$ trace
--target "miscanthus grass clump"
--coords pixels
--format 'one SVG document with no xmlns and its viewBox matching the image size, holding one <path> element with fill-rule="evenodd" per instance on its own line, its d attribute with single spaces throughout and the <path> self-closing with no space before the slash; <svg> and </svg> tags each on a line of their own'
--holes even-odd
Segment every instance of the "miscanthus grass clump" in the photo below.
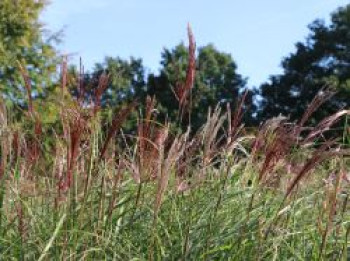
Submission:
<svg viewBox="0 0 350 261">
<path fill-rule="evenodd" d="M 101 108 L 101 96 L 108 83 L 108 75 L 103 75 L 87 106 L 83 89 L 78 88 L 78 98 L 67 98 L 67 70 L 64 62 L 62 68 L 61 93 L 56 102 L 59 109 L 59 122 L 49 129 L 43 126 L 41 119 L 32 104 L 30 83 L 25 70 L 21 69 L 28 95 L 29 105 L 21 120 L 14 120 L 2 100 L 0 108 L 0 260 L 346 260 L 350 258 L 350 217 L 349 196 L 350 180 L 348 156 L 349 152 L 344 141 L 348 139 L 346 127 L 342 137 L 328 138 L 329 129 L 350 111 L 344 110 L 326 118 L 314 127 L 307 127 L 308 118 L 333 94 L 325 88 L 316 96 L 299 122 L 291 122 L 282 117 L 271 119 L 252 132 L 247 131 L 241 123 L 246 94 L 242 96 L 234 110 L 217 107 L 208 111 L 206 123 L 194 134 L 190 125 L 183 131 L 174 131 L 173 123 L 156 121 L 156 100 L 150 96 L 144 101 L 134 101 L 116 112 L 107 128 L 102 125 Z M 179 101 L 179 123 L 191 114 L 190 98 L 195 72 L 194 39 L 189 29 L 190 46 L 189 65 L 185 82 L 178 84 L 174 92 Z M 137 126 L 132 135 L 122 132 L 124 120 L 138 111 Z M 140 104 L 144 104 L 144 110 L 138 110 Z"/>
</svg>

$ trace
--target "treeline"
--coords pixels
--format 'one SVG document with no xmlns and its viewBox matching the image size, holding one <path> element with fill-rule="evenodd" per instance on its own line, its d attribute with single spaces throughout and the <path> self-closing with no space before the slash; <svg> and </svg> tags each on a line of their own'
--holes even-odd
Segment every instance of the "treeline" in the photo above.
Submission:
<svg viewBox="0 0 350 261">
<path fill-rule="evenodd" d="M 283 74 L 270 76 L 269 80 L 260 86 L 249 86 L 247 78 L 241 75 L 232 55 L 219 50 L 212 44 L 195 48 L 194 64 L 189 64 L 189 48 L 183 42 L 171 49 L 164 49 L 161 54 L 161 67 L 158 73 L 148 73 L 140 58 L 123 59 L 117 56 L 106 57 L 103 62 L 97 63 L 90 72 L 85 72 L 80 68 L 68 66 L 66 83 L 73 96 L 83 95 L 87 105 L 99 86 L 101 75 L 108 76 L 108 80 L 101 98 L 101 107 L 110 109 L 106 113 L 134 100 L 139 100 L 142 107 L 147 96 L 156 97 L 158 118 L 165 121 L 178 118 L 179 98 L 176 91 L 180 84 L 186 82 L 189 66 L 195 71 L 188 108 L 192 112 L 190 116 L 183 115 L 185 123 L 190 123 L 195 130 L 206 121 L 208 107 L 212 108 L 219 104 L 226 108 L 228 102 L 233 110 L 240 99 L 245 95 L 244 114 L 244 123 L 249 126 L 258 126 L 261 121 L 280 115 L 288 116 L 292 120 L 300 118 L 307 106 L 319 91 L 325 88 L 334 90 L 336 94 L 310 119 L 315 122 L 349 105 L 350 101 L 350 4 L 337 10 L 331 14 L 331 22 L 328 24 L 318 19 L 309 26 L 310 31 L 305 41 L 296 43 L 296 50 L 282 60 Z M 39 14 L 46 5 L 46 1 L 22 0 L 17 1 L 1 0 L 0 5 L 0 88 L 3 100 L 16 112 L 29 106 L 23 79 L 23 70 L 25 70 L 30 82 L 33 103 L 43 122 L 54 123 L 58 113 L 55 104 L 55 98 L 60 91 L 62 80 L 59 76 L 64 59 L 55 48 L 55 41 L 61 40 L 59 36 L 45 35 L 38 19 Z"/>
</svg>

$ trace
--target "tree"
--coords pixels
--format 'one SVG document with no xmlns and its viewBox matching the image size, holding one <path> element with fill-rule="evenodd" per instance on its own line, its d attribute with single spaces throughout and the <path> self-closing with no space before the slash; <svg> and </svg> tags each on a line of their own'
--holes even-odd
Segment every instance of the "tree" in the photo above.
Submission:
<svg viewBox="0 0 350 261">
<path fill-rule="evenodd" d="M 102 97 L 102 106 L 113 106 L 111 107 L 119 106 L 125 102 L 129 102 L 134 99 L 138 99 L 141 100 L 145 98 L 146 94 L 145 71 L 141 59 L 136 59 L 132 57 L 128 60 L 124 60 L 118 57 L 115 58 L 111 57 L 106 57 L 103 63 L 98 63 L 96 64 L 92 74 L 92 79 L 95 83 L 95 88 L 99 78 L 103 72 L 107 74 L 109 79 L 107 87 Z"/>
<path fill-rule="evenodd" d="M 245 87 L 246 81 L 241 75 L 237 73 L 237 65 L 230 55 L 219 51 L 212 45 L 208 45 L 198 49 L 198 55 L 196 61 L 196 74 L 189 105 L 192 111 L 191 122 L 193 129 L 200 127 L 206 120 L 208 108 L 213 108 L 219 103 L 224 106 L 228 103 L 235 104 Z M 182 43 L 171 50 L 165 49 L 162 54 L 162 58 L 161 63 L 162 67 L 158 75 L 150 74 L 148 80 L 148 94 L 156 97 L 160 105 L 159 111 L 164 118 L 168 117 L 173 120 L 177 119 L 178 103 L 173 92 L 177 82 L 185 80 L 188 61 L 188 50 Z M 250 95 L 250 104 L 252 104 L 252 95 Z"/>
<path fill-rule="evenodd" d="M 52 44 L 52 40 L 58 40 L 53 36 L 45 39 L 43 30 L 43 26 L 38 19 L 40 13 L 47 3 L 45 0 L 0 0 L 0 92 L 7 101 L 11 100 L 20 105 L 24 104 L 23 100 L 25 93 L 20 73 L 18 67 L 20 63 L 28 72 L 28 75 L 31 80 L 32 90 L 32 94 L 36 97 L 42 97 L 46 95 L 48 90 L 52 85 L 52 78 L 56 70 L 57 59 L 56 52 Z"/>
<path fill-rule="evenodd" d="M 317 20 L 309 26 L 310 32 L 305 42 L 298 42 L 296 45 L 296 51 L 283 60 L 282 65 L 284 72 L 282 75 L 272 76 L 269 83 L 265 83 L 261 87 L 262 102 L 259 117 L 262 120 L 281 114 L 288 116 L 293 120 L 300 118 L 303 113 L 313 98 L 321 89 L 326 87 L 335 89 L 337 93 L 333 98 L 321 107 L 317 114 L 313 115 L 312 121 L 317 121 L 326 116 L 350 104 L 350 4 L 339 9 L 331 15 L 331 23 L 327 26 L 324 21 Z"/>
<path fill-rule="evenodd" d="M 124 106 L 138 100 L 140 105 L 145 100 L 147 88 L 145 77 L 145 69 L 142 63 L 142 60 L 131 57 L 127 60 L 117 57 L 113 57 L 107 56 L 102 63 L 96 63 L 92 71 L 84 74 L 83 70 L 73 66 L 68 69 L 68 75 L 67 86 L 71 95 L 80 102 L 87 103 L 92 101 L 98 104 L 98 106 L 103 108 L 102 113 L 102 121 L 106 123 Z M 133 112 L 126 125 L 124 125 L 124 131 L 129 132 L 135 130 L 136 124 L 137 112 Z"/>
</svg>

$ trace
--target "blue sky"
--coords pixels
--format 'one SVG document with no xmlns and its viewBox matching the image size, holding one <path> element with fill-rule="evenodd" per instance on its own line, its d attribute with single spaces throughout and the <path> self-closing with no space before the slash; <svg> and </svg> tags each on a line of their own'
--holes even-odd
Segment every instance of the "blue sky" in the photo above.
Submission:
<svg viewBox="0 0 350 261">
<path fill-rule="evenodd" d="M 81 55 L 86 68 L 92 68 L 96 62 L 101 62 L 105 56 L 118 56 L 125 58 L 132 56 L 142 58 L 146 67 L 155 73 L 159 68 L 160 54 L 164 47 L 171 48 L 182 41 L 187 41 L 186 28 L 187 22 L 191 24 L 196 39 L 197 47 L 212 43 L 220 50 L 231 54 L 238 66 L 238 72 L 249 79 L 249 86 L 257 86 L 268 79 L 269 75 L 281 73 L 280 63 L 282 58 L 295 50 L 294 45 L 297 41 L 304 40 L 308 32 L 307 25 L 317 18 L 329 20 L 329 14 L 340 6 L 348 4 L 349 0 L 220 0 L 214 1 L 198 0 L 81 0 L 51 0 L 51 4 L 46 9 L 42 15 L 41 19 L 52 32 L 64 29 L 63 43 L 58 46 L 61 52 L 75 55 L 71 62 L 75 63 Z"/>
</svg>

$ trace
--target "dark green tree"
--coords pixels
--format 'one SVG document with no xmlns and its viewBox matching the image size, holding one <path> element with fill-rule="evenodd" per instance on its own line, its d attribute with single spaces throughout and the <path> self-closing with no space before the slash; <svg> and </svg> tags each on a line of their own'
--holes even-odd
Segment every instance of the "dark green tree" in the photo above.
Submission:
<svg viewBox="0 0 350 261">
<path fill-rule="evenodd" d="M 119 57 L 105 57 L 104 61 L 100 63 L 96 63 L 92 71 L 84 74 L 83 70 L 76 67 L 70 67 L 68 73 L 70 80 L 68 84 L 68 88 L 73 97 L 80 101 L 87 103 L 93 102 L 99 104 L 99 107 L 102 107 L 102 121 L 107 124 L 122 107 L 136 100 L 141 107 L 147 95 L 147 87 L 144 67 L 141 59 L 136 59 L 132 57 L 128 59 L 123 59 Z M 124 131 L 131 132 L 136 129 L 137 113 L 135 110 L 128 118 L 128 122 L 124 126 Z"/>
<path fill-rule="evenodd" d="M 141 59 L 136 59 L 132 57 L 128 60 L 125 60 L 118 57 L 115 58 L 111 57 L 106 57 L 104 62 L 96 64 L 89 79 L 86 79 L 87 85 L 86 85 L 91 91 L 95 90 L 98 84 L 100 76 L 104 73 L 107 74 L 109 79 L 107 87 L 102 96 L 101 105 L 105 107 L 115 107 L 131 101 L 135 99 L 143 100 L 145 98 L 146 94 L 145 70 Z M 89 82 L 94 84 L 89 87 Z"/>
<path fill-rule="evenodd" d="M 196 71 L 194 84 L 190 98 L 189 106 L 191 111 L 191 124 L 194 130 L 204 123 L 206 119 L 209 107 L 213 108 L 219 103 L 224 107 L 228 102 L 233 107 L 242 93 L 246 86 L 246 81 L 241 75 L 237 73 L 237 65 L 229 54 L 218 51 L 213 45 L 208 45 L 198 49 L 198 54 L 196 60 Z M 188 50 L 182 43 L 171 50 L 165 49 L 162 54 L 161 69 L 158 75 L 150 74 L 148 80 L 148 94 L 152 96 L 155 95 L 160 106 L 159 110 L 162 116 L 175 120 L 178 116 L 178 102 L 173 92 L 178 82 L 184 82 L 186 75 L 186 69 L 188 65 Z M 252 105 L 252 92 L 248 99 L 248 104 Z"/>
<path fill-rule="evenodd" d="M 282 75 L 272 76 L 269 82 L 261 85 L 261 95 L 263 99 L 261 105 L 261 111 L 258 113 L 259 119 L 264 120 L 280 114 L 288 116 L 293 120 L 299 119 L 312 99 L 321 89 L 326 87 L 334 89 L 337 93 L 332 99 L 322 106 L 312 118 L 314 122 L 344 107 L 348 107 L 350 103 L 350 4 L 339 9 L 331 15 L 331 22 L 328 26 L 324 21 L 317 20 L 310 25 L 310 33 L 305 42 L 298 42 L 296 45 L 296 51 L 283 60 L 282 65 L 284 71 Z"/>
<path fill-rule="evenodd" d="M 57 40 L 57 36 L 49 36 L 45 37 L 43 25 L 38 20 L 40 13 L 47 3 L 45 0 L 0 0 L 0 92 L 7 101 L 11 101 L 21 105 L 24 104 L 23 100 L 26 94 L 18 67 L 20 63 L 28 72 L 32 87 L 32 93 L 34 97 L 42 97 L 46 95 L 49 88 L 52 87 L 52 79 L 53 75 L 56 71 L 57 58 L 55 49 L 52 41 Z"/>
</svg>

